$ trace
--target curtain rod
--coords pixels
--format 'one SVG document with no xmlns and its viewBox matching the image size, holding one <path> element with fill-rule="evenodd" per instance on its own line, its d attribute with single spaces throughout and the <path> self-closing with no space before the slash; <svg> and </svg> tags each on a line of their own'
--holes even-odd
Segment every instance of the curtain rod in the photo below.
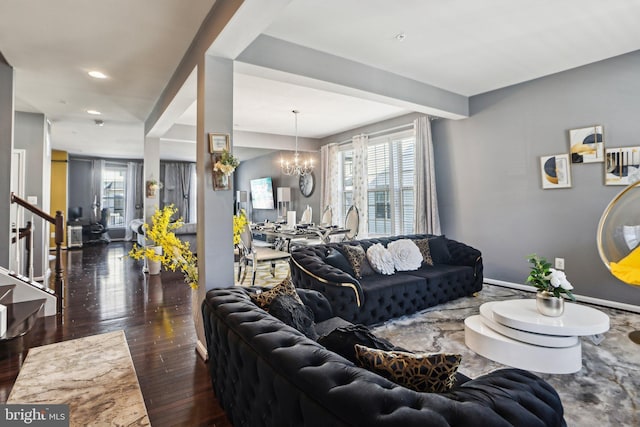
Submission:
<svg viewBox="0 0 640 427">
<path fill-rule="evenodd" d="M 387 134 L 397 131 L 402 130 L 408 130 L 413 128 L 414 126 L 413 122 L 409 123 L 378 131 L 369 133 L 359 133 L 362 135 L 366 135 L 369 137 L 381 136 Z M 339 146 L 347 144 L 352 142 L 352 138 L 347 140 L 341 141 L 334 144 Z"/>
</svg>

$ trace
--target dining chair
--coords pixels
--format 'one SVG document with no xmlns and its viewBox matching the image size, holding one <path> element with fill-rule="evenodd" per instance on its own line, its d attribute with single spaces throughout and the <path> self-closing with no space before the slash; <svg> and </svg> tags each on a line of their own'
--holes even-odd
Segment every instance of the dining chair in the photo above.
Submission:
<svg viewBox="0 0 640 427">
<path fill-rule="evenodd" d="M 327 205 L 324 210 L 321 217 L 320 224 L 322 226 L 331 226 L 333 221 L 332 209 L 331 206 Z"/>
<path fill-rule="evenodd" d="M 251 265 L 252 269 L 252 278 L 251 285 L 255 286 L 256 270 L 259 263 L 264 263 L 269 262 L 271 265 L 271 274 L 275 278 L 275 263 L 278 261 L 284 261 L 289 259 L 290 253 L 267 247 L 256 247 L 253 243 L 253 236 L 249 225 L 247 224 L 244 229 L 240 234 L 240 243 L 241 255 L 238 268 L 238 281 L 243 284 L 246 276 L 248 266 Z M 244 265 L 244 272 L 241 280 L 241 273 Z"/>
<path fill-rule="evenodd" d="M 344 240 L 352 240 L 356 238 L 358 234 L 359 230 L 359 210 L 355 205 L 351 205 L 348 210 L 345 219 L 345 227 L 348 231 L 344 234 Z"/>
<path fill-rule="evenodd" d="M 308 204 L 305 210 L 304 210 L 300 220 L 300 224 L 311 224 L 312 222 L 312 209 Z"/>
</svg>

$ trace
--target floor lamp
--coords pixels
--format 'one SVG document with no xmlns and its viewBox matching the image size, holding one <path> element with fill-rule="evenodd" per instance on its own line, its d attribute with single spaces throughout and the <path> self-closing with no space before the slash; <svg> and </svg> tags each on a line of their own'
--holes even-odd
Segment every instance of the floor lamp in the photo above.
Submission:
<svg viewBox="0 0 640 427">
<path fill-rule="evenodd" d="M 287 214 L 289 204 L 291 200 L 291 188 L 287 187 L 277 187 L 278 216 L 281 220 L 285 219 Z"/>
</svg>

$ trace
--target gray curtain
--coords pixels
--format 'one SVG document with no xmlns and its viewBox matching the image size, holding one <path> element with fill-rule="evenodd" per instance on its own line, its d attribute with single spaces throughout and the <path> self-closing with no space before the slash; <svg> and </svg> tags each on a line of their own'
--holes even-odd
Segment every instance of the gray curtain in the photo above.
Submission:
<svg viewBox="0 0 640 427">
<path fill-rule="evenodd" d="M 172 204 L 177 208 L 177 215 L 183 218 L 185 223 L 196 222 L 196 211 L 195 206 L 196 190 L 195 167 L 195 163 L 177 162 L 163 162 L 161 166 L 161 179 L 164 185 L 161 193 L 162 206 L 166 206 Z"/>
<path fill-rule="evenodd" d="M 143 217 L 143 205 L 144 201 L 143 184 L 143 164 L 139 162 L 127 162 L 126 189 L 125 218 L 125 241 L 131 241 L 133 237 L 133 233 L 129 225 L 134 219 L 138 219 Z"/>
<path fill-rule="evenodd" d="M 416 144 L 416 159 L 415 204 L 416 213 L 414 217 L 415 219 L 415 232 L 420 233 L 441 234 L 441 230 L 438 209 L 435 177 L 433 147 L 429 118 L 426 116 L 421 116 L 414 121 Z"/>
</svg>

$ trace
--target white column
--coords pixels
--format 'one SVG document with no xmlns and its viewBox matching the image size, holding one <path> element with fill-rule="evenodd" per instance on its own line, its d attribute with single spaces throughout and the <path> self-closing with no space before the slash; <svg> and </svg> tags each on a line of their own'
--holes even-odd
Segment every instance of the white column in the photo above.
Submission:
<svg viewBox="0 0 640 427">
<path fill-rule="evenodd" d="M 208 290 L 221 287 L 230 287 L 234 285 L 233 270 L 233 189 L 224 191 L 213 191 L 211 165 L 208 142 L 208 133 L 212 132 L 229 134 L 233 145 L 232 131 L 233 127 L 233 60 L 205 55 L 198 66 L 197 135 L 197 205 L 198 213 L 197 232 L 198 236 L 197 247 L 199 274 L 199 287 L 197 293 L 198 298 L 196 304 L 201 304 Z M 201 355 L 206 347 L 201 313 L 196 309 L 194 320 L 198 338 L 198 350 Z"/>
</svg>

